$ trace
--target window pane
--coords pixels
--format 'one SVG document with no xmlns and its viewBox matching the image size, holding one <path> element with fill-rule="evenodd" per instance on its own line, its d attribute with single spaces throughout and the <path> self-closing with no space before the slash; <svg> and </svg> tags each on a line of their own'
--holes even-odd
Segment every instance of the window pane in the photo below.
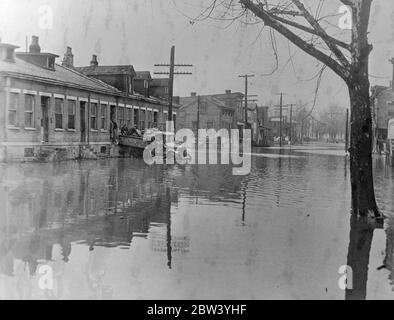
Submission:
<svg viewBox="0 0 394 320">
<path fill-rule="evenodd" d="M 10 96 L 10 98 L 9 109 L 16 110 L 17 110 L 19 103 L 19 94 L 15 93 L 11 93 Z"/>
<path fill-rule="evenodd" d="M 97 112 L 98 107 L 97 103 L 92 103 L 91 106 L 91 129 L 97 129 Z"/>
<path fill-rule="evenodd" d="M 101 129 L 105 130 L 106 128 L 106 119 L 107 109 L 107 105 L 102 104 L 101 107 Z"/>
<path fill-rule="evenodd" d="M 91 106 L 91 116 L 97 116 L 97 105 L 96 103 L 92 103 Z"/>
<path fill-rule="evenodd" d="M 25 113 L 24 111 L 25 119 L 25 127 L 33 127 L 33 115 L 35 100 L 35 96 L 33 95 L 25 95 Z"/>
<path fill-rule="evenodd" d="M 58 114 L 62 114 L 63 112 L 63 103 L 64 105 L 63 99 L 57 98 L 55 98 L 55 113 Z"/>
<path fill-rule="evenodd" d="M 68 103 L 68 114 L 71 115 L 75 115 L 76 105 L 76 101 L 73 100 L 69 100 Z"/>
<path fill-rule="evenodd" d="M 101 107 L 101 116 L 104 117 L 106 116 L 106 113 L 107 109 L 106 111 L 107 106 L 102 104 Z"/>
<path fill-rule="evenodd" d="M 25 112 L 25 127 L 33 127 L 32 121 L 33 119 L 33 113 L 31 112 Z"/>
<path fill-rule="evenodd" d="M 75 129 L 75 115 L 69 115 L 68 118 L 68 129 Z"/>
<path fill-rule="evenodd" d="M 34 109 L 35 96 L 33 95 L 25 95 L 25 111 L 33 111 Z"/>
<path fill-rule="evenodd" d="M 9 110 L 8 117 L 8 124 L 13 126 L 17 126 L 16 116 L 17 114 L 16 110 Z"/>
<path fill-rule="evenodd" d="M 58 129 L 62 129 L 63 127 L 62 121 L 63 119 L 62 114 L 55 114 L 55 128 Z"/>
</svg>

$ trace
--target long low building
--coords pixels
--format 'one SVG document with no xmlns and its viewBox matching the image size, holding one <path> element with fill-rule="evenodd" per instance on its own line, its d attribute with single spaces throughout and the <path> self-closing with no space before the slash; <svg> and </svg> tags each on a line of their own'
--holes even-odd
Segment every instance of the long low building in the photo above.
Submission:
<svg viewBox="0 0 394 320">
<path fill-rule="evenodd" d="M 163 128 L 168 115 L 168 102 L 152 97 L 147 97 L 134 93 L 133 89 L 122 90 L 104 80 L 83 73 L 73 66 L 73 56 L 70 48 L 67 49 L 62 65 L 54 63 L 58 55 L 42 52 L 37 37 L 33 36 L 28 52 L 15 52 L 18 46 L 0 42 L 0 161 L 62 160 L 84 158 L 96 158 L 102 156 L 117 156 L 118 146 L 112 143 L 110 137 L 110 119 L 116 121 L 119 128 L 124 126 L 142 129 L 153 127 Z M 174 105 L 174 117 L 179 106 Z"/>
</svg>

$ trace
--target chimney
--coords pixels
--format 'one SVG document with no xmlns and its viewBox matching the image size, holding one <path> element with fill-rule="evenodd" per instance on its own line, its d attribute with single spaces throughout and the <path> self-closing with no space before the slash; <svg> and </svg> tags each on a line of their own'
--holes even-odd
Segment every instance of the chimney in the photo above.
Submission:
<svg viewBox="0 0 394 320">
<path fill-rule="evenodd" d="M 178 96 L 174 96 L 173 99 L 173 103 L 178 104 L 180 104 L 180 97 Z"/>
<path fill-rule="evenodd" d="M 39 37 L 37 36 L 32 36 L 32 41 L 29 47 L 29 52 L 32 53 L 40 53 L 41 51 L 41 49 L 39 45 Z"/>
<path fill-rule="evenodd" d="M 227 90 L 229 89 L 225 90 L 226 95 L 227 94 L 231 94 L 231 90 Z"/>
<path fill-rule="evenodd" d="M 191 94 L 191 97 L 196 97 L 196 92 L 191 92 L 190 96 Z"/>
<path fill-rule="evenodd" d="M 92 60 L 90 62 L 90 66 L 98 66 L 97 55 L 93 54 L 92 56 Z"/>
<path fill-rule="evenodd" d="M 62 62 L 62 66 L 68 67 L 69 68 L 73 68 L 74 66 L 73 62 L 74 56 L 72 52 L 72 48 L 71 47 L 67 47 L 66 52 L 64 55 L 63 61 Z"/>
</svg>

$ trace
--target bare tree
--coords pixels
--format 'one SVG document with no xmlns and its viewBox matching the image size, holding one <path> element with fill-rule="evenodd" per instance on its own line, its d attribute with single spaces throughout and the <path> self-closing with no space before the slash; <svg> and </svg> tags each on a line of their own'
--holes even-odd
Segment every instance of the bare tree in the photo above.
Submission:
<svg viewBox="0 0 394 320">
<path fill-rule="evenodd" d="M 328 134 L 330 141 L 335 141 L 344 136 L 345 135 L 346 117 L 346 109 L 332 102 L 327 108 L 320 112 L 319 119 L 324 129 L 324 133 Z"/>
<path fill-rule="evenodd" d="M 333 1 L 315 0 L 311 1 L 289 0 L 240 0 L 236 1 L 232 0 L 214 0 L 205 11 L 207 17 L 212 17 L 214 9 L 218 7 L 225 8 L 217 18 L 224 20 L 226 15 L 230 15 L 233 20 L 242 20 L 242 22 L 251 24 L 262 23 L 270 28 L 270 35 L 272 40 L 272 30 L 276 31 L 304 52 L 321 62 L 324 67 L 328 67 L 344 81 L 348 88 L 351 107 L 351 129 L 350 162 L 352 199 L 352 211 L 354 215 L 371 217 L 380 215 L 376 203 L 374 189 L 372 167 L 372 122 L 371 118 L 368 67 L 368 59 L 373 46 L 368 43 L 367 33 L 372 0 L 337 0 L 335 13 L 322 9 L 326 5 L 333 6 Z M 329 19 L 337 15 L 339 6 L 345 6 L 349 11 L 352 22 L 348 41 L 343 40 L 343 34 L 330 32 L 336 29 Z M 254 18 L 247 20 L 242 18 L 249 13 L 254 13 Z M 198 20 L 202 19 L 200 14 Z"/>
</svg>

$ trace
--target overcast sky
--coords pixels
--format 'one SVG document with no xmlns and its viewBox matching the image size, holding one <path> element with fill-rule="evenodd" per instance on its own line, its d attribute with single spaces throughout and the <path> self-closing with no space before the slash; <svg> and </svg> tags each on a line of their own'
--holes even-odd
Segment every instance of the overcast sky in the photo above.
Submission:
<svg viewBox="0 0 394 320">
<path fill-rule="evenodd" d="M 195 90 L 198 94 L 220 93 L 227 89 L 244 92 L 244 81 L 237 75 L 252 72 L 256 77 L 250 80 L 249 94 L 258 94 L 260 104 L 266 104 L 272 101 L 277 102 L 279 98 L 276 94 L 281 91 L 285 92 L 284 103 L 294 103 L 301 100 L 308 103 L 308 109 L 312 104 L 317 81 L 301 81 L 312 77 L 318 70 L 316 61 L 299 50 L 278 35 L 279 69 L 271 76 L 265 76 L 275 65 L 275 59 L 271 47 L 268 29 L 261 31 L 261 25 L 244 25 L 238 21 L 228 26 L 228 21 L 206 20 L 191 24 L 189 17 L 196 17 L 210 0 L 82 0 L 0 0 L 0 35 L 3 41 L 18 45 L 25 50 L 25 36 L 39 35 L 42 51 L 51 52 L 60 55 L 59 64 L 67 46 L 72 46 L 76 66 L 88 65 L 93 53 L 98 54 L 99 64 L 103 65 L 118 64 L 132 64 L 136 70 L 166 71 L 160 68 L 154 67 L 154 63 L 168 63 L 171 44 L 176 46 L 176 63 L 193 63 L 193 68 L 183 68 L 179 71 L 193 71 L 193 76 L 176 76 L 174 94 L 184 96 Z M 374 46 L 370 61 L 371 84 L 388 84 L 391 79 L 391 65 L 387 60 L 394 55 L 394 0 L 374 0 L 371 18 L 369 39 Z M 329 70 L 323 76 L 316 108 L 318 110 L 332 103 L 348 106 L 348 96 L 346 88 L 340 79 Z M 53 14 L 53 26 L 48 28 L 43 28 L 43 10 L 49 5 Z M 329 0 L 330 4 L 337 3 L 339 8 L 339 1 Z M 293 57 L 292 64 L 289 60 L 289 52 Z"/>
</svg>

